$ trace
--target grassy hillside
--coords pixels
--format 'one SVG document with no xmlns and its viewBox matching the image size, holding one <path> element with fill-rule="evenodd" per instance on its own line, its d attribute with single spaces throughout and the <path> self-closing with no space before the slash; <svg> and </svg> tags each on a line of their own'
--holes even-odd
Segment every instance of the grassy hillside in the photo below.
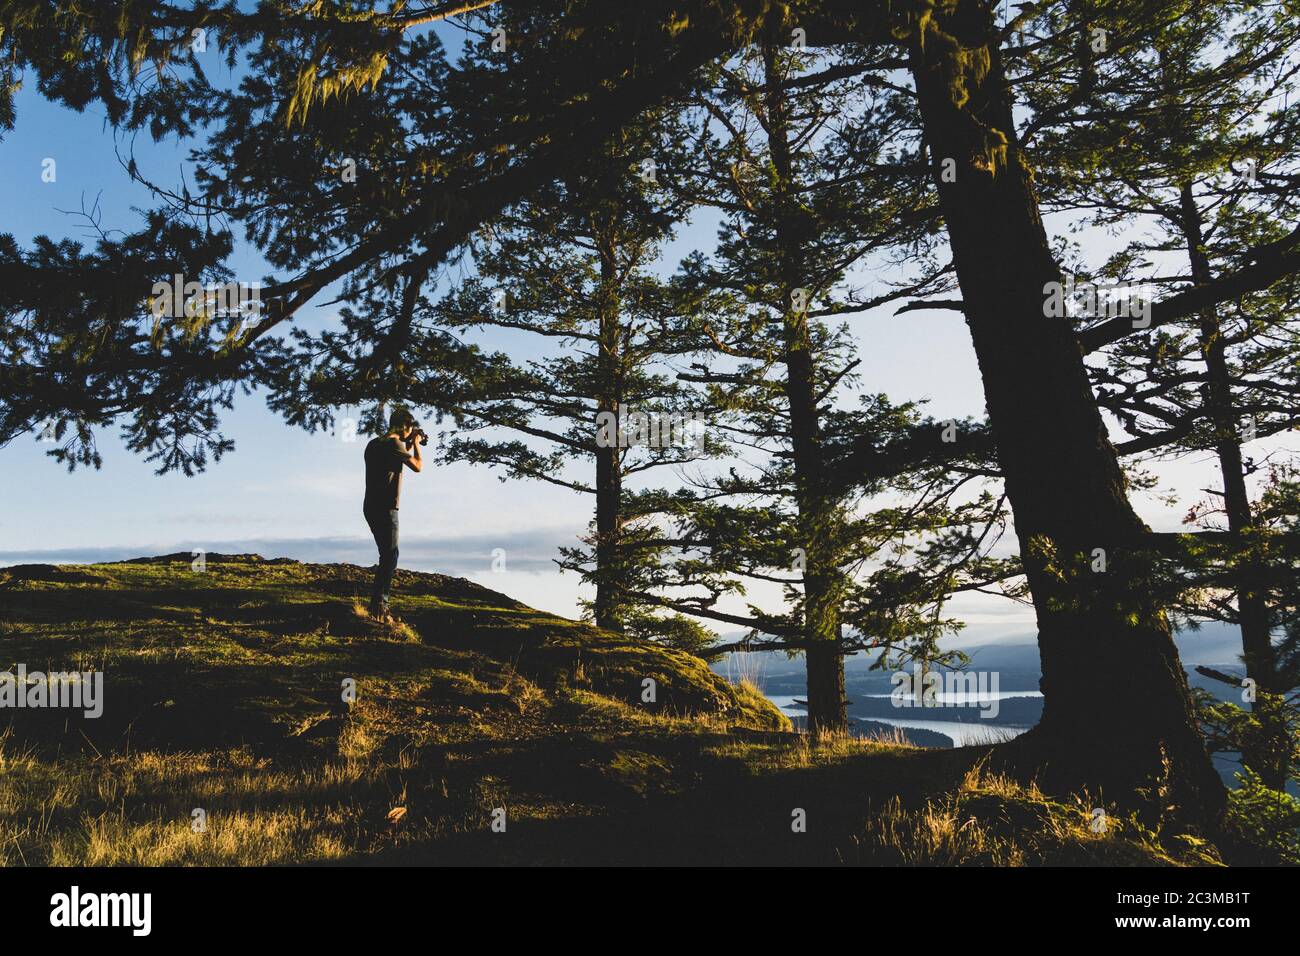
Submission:
<svg viewBox="0 0 1300 956">
<path fill-rule="evenodd" d="M 449 863 L 838 863 L 1213 862 L 1213 850 L 1190 839 L 1165 837 L 1117 820 L 1103 835 L 1090 832 L 1087 802 L 1060 803 L 982 771 L 983 749 L 926 752 L 891 743 L 841 740 L 814 748 L 752 687 L 727 683 L 692 655 L 633 643 L 583 624 L 544 614 L 466 580 L 398 571 L 394 608 L 407 622 L 401 629 L 375 625 L 358 612 L 370 572 L 350 565 L 310 565 L 249 555 L 208 557 L 206 571 L 192 572 L 187 554 L 92 566 L 23 566 L 0 570 L 0 670 L 103 670 L 105 711 L 97 721 L 66 710 L 0 710 L 0 861 L 9 864 L 256 864 L 302 862 Z M 655 681 L 655 702 L 642 701 L 646 678 Z M 355 681 L 356 701 L 342 700 L 345 680 Z M 491 829 L 496 810 L 504 810 L 505 833 Z M 207 814 L 201 833 L 192 824 L 195 809 Z M 807 832 L 791 828 L 801 810 Z"/>
</svg>

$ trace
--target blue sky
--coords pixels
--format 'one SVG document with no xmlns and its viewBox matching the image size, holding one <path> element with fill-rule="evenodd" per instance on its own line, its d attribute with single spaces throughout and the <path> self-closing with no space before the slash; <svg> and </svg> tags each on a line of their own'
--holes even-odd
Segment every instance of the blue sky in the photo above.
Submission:
<svg viewBox="0 0 1300 956">
<path fill-rule="evenodd" d="M 223 424 L 237 449 L 199 476 L 154 476 L 152 466 L 123 449 L 112 430 L 99 434 L 104 468 L 70 473 L 47 457 L 36 435 L 0 448 L 0 480 L 6 507 L 0 511 L 0 563 L 107 560 L 184 550 L 245 551 L 317 561 L 373 562 L 373 546 L 361 515 L 363 443 L 288 427 L 255 396 L 239 398 Z M 544 483 L 502 482 L 488 469 L 457 465 L 406 475 L 402 504 L 402 566 L 466 576 L 534 606 L 573 616 L 580 589 L 574 576 L 561 574 L 551 562 L 559 545 L 572 543 L 590 521 L 587 498 Z M 134 229 L 138 219 L 131 206 L 149 207 L 148 191 L 130 182 L 114 151 L 126 152 L 95 105 L 81 115 L 43 100 L 30 84 L 17 96 L 18 128 L 0 141 L 0 227 L 24 244 L 40 233 L 58 238 L 83 236 L 84 223 L 61 212 L 99 203 L 104 228 Z M 941 419 L 982 415 L 982 392 L 968 334 L 957 312 L 910 313 L 896 318 L 888 308 L 848 320 L 859 341 L 861 389 L 888 393 L 892 400 L 926 399 L 930 413 Z M 1188 501 L 1215 480 L 1212 464 L 1201 456 L 1154 468 L 1186 500 L 1171 508 L 1146 495 L 1135 500 L 1144 517 L 1158 528 L 1175 529 Z M 973 594 L 959 599 L 953 608 L 969 620 L 971 638 L 1025 637 L 1033 622 L 1025 608 Z M 160 182 L 177 183 L 191 145 L 139 137 L 133 148 L 144 173 Z M 712 228 L 702 223 L 685 227 L 670 250 L 676 254 L 713 244 Z M 239 279 L 258 278 L 269 271 L 253 249 L 241 245 L 232 264 Z M 333 321 L 333 309 L 313 304 L 302 319 L 312 323 Z M 57 162 L 56 182 L 42 182 L 42 162 L 49 157 Z M 518 348 L 518 341 L 483 335 L 484 346 Z M 1100 256 L 1106 240 L 1084 236 L 1084 250 Z M 491 571 L 492 551 L 506 550 L 506 571 Z"/>
</svg>

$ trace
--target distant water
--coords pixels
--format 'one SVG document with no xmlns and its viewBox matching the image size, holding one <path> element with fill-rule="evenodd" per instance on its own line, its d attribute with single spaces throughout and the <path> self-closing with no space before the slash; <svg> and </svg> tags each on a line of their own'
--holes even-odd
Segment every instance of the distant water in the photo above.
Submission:
<svg viewBox="0 0 1300 956">
<path fill-rule="evenodd" d="M 1023 726 L 977 722 L 965 722 L 906 717 L 887 717 L 874 715 L 869 717 L 856 717 L 860 721 L 881 723 L 902 728 L 910 728 L 933 731 L 947 736 L 955 747 L 991 744 L 1014 738 L 1031 728 Z M 773 695 L 768 698 L 784 713 L 790 716 L 806 716 L 806 708 L 795 701 L 802 698 L 792 695 Z M 996 698 L 1003 700 L 1013 697 L 1042 696 L 1037 692 L 1000 692 Z M 888 694 L 867 696 L 888 698 Z"/>
<path fill-rule="evenodd" d="M 996 700 L 1004 700 L 1021 697 L 1042 697 L 1042 693 L 1038 691 L 1014 690 L 994 693 L 987 692 L 967 694 L 963 693 L 957 694 L 945 692 L 935 692 L 934 699 L 941 704 L 957 704 L 959 696 L 963 704 L 970 706 L 976 706 Z M 874 699 L 890 699 L 893 695 L 889 693 L 874 693 L 872 694 L 856 694 L 855 696 Z M 911 701 L 916 699 L 914 694 L 903 695 L 903 699 Z"/>
<path fill-rule="evenodd" d="M 1031 728 L 1019 726 L 1000 724 L 914 719 L 906 718 L 902 719 L 874 716 L 869 718 L 856 718 L 860 720 L 882 723 L 901 728 L 910 728 L 928 730 L 946 735 L 952 740 L 954 747 L 971 746 L 1000 743 L 1018 736 Z"/>
</svg>

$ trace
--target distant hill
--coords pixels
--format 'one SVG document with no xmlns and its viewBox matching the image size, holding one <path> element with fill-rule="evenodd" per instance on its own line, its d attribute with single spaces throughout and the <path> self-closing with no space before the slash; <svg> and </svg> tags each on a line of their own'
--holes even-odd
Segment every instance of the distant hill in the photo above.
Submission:
<svg viewBox="0 0 1300 956">
<path fill-rule="evenodd" d="M 1237 663 L 1241 657 L 1240 634 L 1237 627 L 1217 622 L 1207 622 L 1197 629 L 1176 632 L 1175 639 L 1183 665 L 1189 668 L 1199 664 L 1220 665 Z M 1035 636 L 1029 635 L 1010 640 L 962 646 L 962 650 L 971 658 L 970 668 L 978 670 L 997 670 L 1015 674 L 1031 675 L 1035 686 L 1041 671 Z M 806 674 L 802 658 L 791 659 L 780 650 L 733 654 L 712 666 L 717 673 L 748 676 L 759 683 L 771 681 L 781 688 L 797 686 Z M 873 658 L 859 654 L 846 659 L 846 674 L 868 676 Z M 739 640 L 744 633 L 738 632 L 726 639 Z M 889 676 L 875 672 L 887 685 Z"/>
</svg>

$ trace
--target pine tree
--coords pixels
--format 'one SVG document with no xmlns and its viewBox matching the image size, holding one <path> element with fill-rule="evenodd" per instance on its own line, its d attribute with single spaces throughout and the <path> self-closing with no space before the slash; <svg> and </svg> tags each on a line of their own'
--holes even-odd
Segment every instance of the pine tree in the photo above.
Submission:
<svg viewBox="0 0 1300 956">
<path fill-rule="evenodd" d="M 1121 469 L 1094 398 L 1078 343 L 1068 323 L 1046 317 L 1043 293 L 1062 278 L 1043 225 L 1030 173 L 1031 157 L 1020 146 L 994 5 L 984 0 L 951 0 L 916 18 L 910 39 L 911 66 L 966 316 L 982 375 L 991 426 L 1038 619 L 1044 710 L 1040 724 L 1014 743 L 1029 763 L 1047 763 L 1056 782 L 1089 783 L 1130 801 L 1154 787 L 1191 819 L 1214 814 L 1223 805 L 1223 792 L 1195 728 L 1189 693 L 1163 609 L 1143 588 L 1147 529 L 1130 506 Z M 1090 558 L 1099 548 L 1108 557 L 1106 573 L 1093 573 Z M 1108 695 L 1105 709 L 1093 705 L 1099 687 Z"/>
<path fill-rule="evenodd" d="M 648 530 L 625 483 L 664 466 L 679 466 L 707 455 L 711 446 L 690 388 L 675 379 L 664 363 L 692 347 L 681 326 L 677 296 L 654 272 L 662 246 L 687 210 L 684 183 L 690 176 L 685 131 L 666 114 L 628 126 L 600 152 L 488 225 L 473 257 L 478 275 L 442 300 L 434 319 L 457 334 L 489 327 L 523 331 L 550 345 L 545 354 L 499 375 L 485 392 L 455 409 L 461 428 L 443 442 L 443 459 L 497 465 L 510 477 L 542 480 L 593 496 L 596 510 L 588 548 L 564 548 L 561 566 L 581 573 L 596 591 L 588 609 L 598 626 L 653 638 L 681 632 L 683 624 L 646 614 L 632 599 L 633 579 L 652 554 L 637 546 Z M 590 469 L 587 476 L 576 476 L 570 464 Z"/>
<path fill-rule="evenodd" d="M 997 507 L 987 492 L 959 505 L 952 500 L 968 479 L 933 468 L 869 482 L 845 481 L 833 465 L 842 448 L 863 438 L 903 435 L 921 427 L 920 409 L 868 394 L 853 413 L 836 407 L 857 366 L 852 338 L 838 318 L 939 286 L 947 270 L 928 259 L 937 224 L 933 196 L 913 159 L 898 155 L 906 141 L 914 151 L 918 140 L 897 91 L 863 88 L 853 80 L 882 56 L 874 49 L 858 63 L 789 47 L 777 30 L 759 48 L 719 68 L 713 90 L 700 102 L 710 130 L 703 148 L 712 176 L 701 200 L 722 214 L 715 256 L 695 256 L 685 264 L 681 281 L 698 302 L 695 323 L 704 359 L 683 377 L 709 385 L 717 431 L 730 437 L 740 460 L 723 473 L 698 474 L 693 492 L 663 496 L 659 507 L 675 524 L 671 558 L 655 583 L 661 600 L 674 609 L 751 629 L 743 648 L 783 648 L 807 658 L 809 727 L 816 733 L 845 731 L 844 657 L 861 650 L 877 651 L 882 667 L 909 658 L 936 659 L 938 638 L 955 626 L 940 614 L 945 589 L 981 548 L 972 545 L 971 529 L 998 523 Z M 922 261 L 917 273 L 881 295 L 866 300 L 847 275 L 870 256 L 895 253 Z M 717 602 L 759 581 L 781 584 L 787 608 L 776 612 L 751 605 L 748 614 L 723 611 Z M 861 502 L 889 490 L 909 504 L 862 509 Z M 902 559 L 911 541 L 921 551 L 912 567 Z"/>
<path fill-rule="evenodd" d="M 1283 240 L 1296 221 L 1300 123 L 1294 110 L 1282 109 L 1293 90 L 1300 25 L 1264 5 L 1239 10 L 1200 5 L 1147 29 L 1141 41 L 1126 44 L 1122 66 L 1097 56 L 1064 82 L 1036 83 L 1029 97 L 1041 116 L 1051 110 L 1063 92 L 1073 106 L 1036 131 L 1036 147 L 1045 166 L 1049 206 L 1089 213 L 1091 225 L 1139 234 L 1084 280 L 1195 290 L 1249 263 L 1258 251 Z M 1299 287 L 1293 279 L 1235 301 L 1209 306 L 1147 338 L 1129 337 L 1116 342 L 1093 373 L 1102 407 L 1116 416 L 1143 449 L 1163 456 L 1212 451 L 1222 476 L 1222 488 L 1189 512 L 1189 524 L 1221 515 L 1235 541 L 1226 562 L 1199 548 L 1209 567 L 1177 568 L 1183 585 L 1193 584 L 1181 608 L 1197 616 L 1228 620 L 1241 628 L 1247 675 L 1259 688 L 1251 709 L 1263 714 L 1296 685 L 1294 668 L 1275 657 L 1269 593 L 1292 569 L 1270 568 L 1247 482 L 1257 467 L 1244 455 L 1243 445 L 1294 427 L 1300 382 Z M 1268 785 L 1280 789 L 1289 773 L 1272 755 L 1289 751 L 1284 723 L 1274 722 L 1283 739 L 1245 757 Z M 1235 605 L 1225 606 L 1217 583 L 1235 574 Z M 1056 52 L 1040 51 L 1035 60 L 1047 62 Z M 1166 278 L 1172 259 L 1176 278 Z"/>
</svg>

